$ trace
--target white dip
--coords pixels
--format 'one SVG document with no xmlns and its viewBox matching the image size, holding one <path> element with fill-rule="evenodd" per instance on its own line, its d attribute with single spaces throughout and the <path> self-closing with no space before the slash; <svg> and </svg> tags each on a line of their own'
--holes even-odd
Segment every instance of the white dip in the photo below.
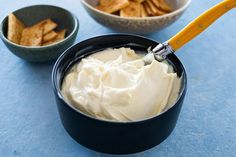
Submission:
<svg viewBox="0 0 236 157">
<path fill-rule="evenodd" d="M 82 59 L 82 61 L 74 65 L 64 78 L 62 86 L 62 94 L 66 101 L 81 111 L 96 118 L 115 121 L 122 121 L 122 122 L 142 120 L 156 115 L 170 108 L 175 102 L 179 93 L 181 79 L 176 76 L 178 75 L 174 72 L 172 67 L 166 63 L 153 60 L 151 64 L 145 66 L 142 59 L 143 55 L 138 55 L 132 50 L 128 48 L 120 48 L 118 49 L 110 49 L 96 53 L 86 58 Z"/>
</svg>

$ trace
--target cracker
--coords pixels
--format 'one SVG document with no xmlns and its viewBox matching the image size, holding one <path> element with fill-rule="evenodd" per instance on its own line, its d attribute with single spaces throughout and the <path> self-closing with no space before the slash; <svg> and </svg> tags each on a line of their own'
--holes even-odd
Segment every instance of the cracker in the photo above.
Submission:
<svg viewBox="0 0 236 157">
<path fill-rule="evenodd" d="M 109 2 L 111 0 L 99 0 L 99 5 L 106 6 Z"/>
<path fill-rule="evenodd" d="M 168 13 L 158 8 L 157 9 L 157 10 L 155 14 L 153 15 L 155 16 L 159 16 L 167 14 Z"/>
<path fill-rule="evenodd" d="M 43 38 L 43 43 L 47 42 L 56 38 L 58 35 L 55 31 L 50 31 L 50 32 L 44 35 Z"/>
<path fill-rule="evenodd" d="M 141 17 L 147 17 L 148 15 L 144 7 L 144 4 L 141 4 Z"/>
<path fill-rule="evenodd" d="M 47 34 L 48 33 L 54 29 L 58 26 L 57 23 L 54 22 L 50 19 L 46 19 L 44 25 L 44 27 L 43 34 Z"/>
<path fill-rule="evenodd" d="M 158 16 L 166 14 L 166 13 L 161 10 L 157 8 L 151 0 L 147 0 L 147 2 L 146 0 L 147 4 L 149 7 L 151 11 L 153 16 Z"/>
<path fill-rule="evenodd" d="M 146 0 L 131 0 L 139 3 L 141 3 L 145 1 Z"/>
<path fill-rule="evenodd" d="M 140 17 L 141 15 L 141 4 L 137 2 L 130 2 L 130 4 L 126 7 L 120 10 L 120 16 L 123 17 Z"/>
<path fill-rule="evenodd" d="M 7 36 L 8 40 L 9 40 L 17 44 L 21 43 L 20 42 L 22 32 L 25 27 L 25 26 L 15 15 L 11 13 L 11 14 L 8 15 L 8 31 Z"/>
<path fill-rule="evenodd" d="M 167 13 L 171 12 L 172 10 L 172 9 L 168 3 L 164 0 L 151 0 L 156 7 Z"/>
<path fill-rule="evenodd" d="M 61 30 L 57 32 L 58 34 L 58 35 L 57 39 L 61 40 L 65 38 L 66 33 L 66 29 L 62 29 L 64 30 Z"/>
<path fill-rule="evenodd" d="M 34 25 L 35 26 L 39 25 L 43 25 L 43 33 L 44 35 L 48 33 L 57 27 L 57 23 L 53 22 L 51 19 L 47 19 L 42 21 L 41 21 Z"/>
<path fill-rule="evenodd" d="M 99 2 L 103 4 L 101 5 L 100 3 L 96 8 L 98 9 L 105 12 L 109 13 L 113 13 L 122 9 L 128 6 L 129 4 L 129 0 L 104 0 L 101 2 Z"/>
<path fill-rule="evenodd" d="M 20 41 L 20 45 L 29 46 L 40 46 L 42 45 L 43 33 L 43 26 L 41 25 L 33 25 L 35 26 L 25 28 L 22 32 L 21 40 Z"/>
<path fill-rule="evenodd" d="M 155 15 L 157 11 L 157 9 L 153 3 L 149 0 L 146 1 L 146 2 L 152 13 L 151 14 L 151 15 Z"/>
<path fill-rule="evenodd" d="M 57 33 L 57 37 L 51 40 L 44 43 L 43 42 L 43 46 L 50 45 L 54 43 L 58 42 L 64 39 L 65 39 L 66 31 L 66 29 L 62 29 L 64 30 L 61 30 L 57 32 L 55 33 Z"/>
<path fill-rule="evenodd" d="M 144 1 L 143 5 L 145 10 L 148 15 L 148 16 L 152 16 L 152 11 L 146 1 L 145 3 Z"/>
</svg>

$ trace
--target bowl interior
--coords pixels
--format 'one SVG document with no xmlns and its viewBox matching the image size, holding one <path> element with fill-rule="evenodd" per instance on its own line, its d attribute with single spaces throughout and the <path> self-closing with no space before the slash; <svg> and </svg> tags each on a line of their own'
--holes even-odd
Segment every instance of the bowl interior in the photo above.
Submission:
<svg viewBox="0 0 236 157">
<path fill-rule="evenodd" d="M 166 0 L 167 3 L 172 7 L 174 11 L 179 9 L 183 7 L 189 0 Z M 84 1 L 90 5 L 94 7 L 98 5 L 99 1 L 100 0 L 82 0 Z"/>
<path fill-rule="evenodd" d="M 64 101 L 61 92 L 60 92 L 63 79 L 68 70 L 76 63 L 80 61 L 83 58 L 87 56 L 102 50 L 109 48 L 129 47 L 140 53 L 146 53 L 149 46 L 155 47 L 158 43 L 149 39 L 138 36 L 130 35 L 104 35 L 106 36 L 101 36 L 89 39 L 75 45 L 62 54 L 59 58 L 55 64 L 53 72 L 53 82 L 55 93 L 57 93 L 59 98 L 61 98 L 65 103 L 78 112 L 88 117 L 93 118 L 81 112 L 80 111 Z M 182 82 L 179 96 L 180 98 L 182 94 L 186 87 L 186 74 L 183 66 L 176 56 L 174 54 L 170 54 L 172 55 L 169 55 L 167 60 L 173 67 L 179 77 L 183 76 L 182 77 Z"/>
<path fill-rule="evenodd" d="M 66 29 L 66 36 L 68 36 L 73 32 L 75 25 L 75 21 L 74 17 L 71 13 L 64 9 L 59 7 L 47 5 L 34 5 L 36 6 L 31 6 L 23 8 L 20 9 L 13 12 L 13 14 L 27 26 L 31 26 L 45 19 L 50 18 L 55 22 L 59 25 L 58 26 L 56 29 L 57 30 Z M 1 27 L 4 36 L 7 38 L 8 23 L 8 19 L 7 17 L 3 20 L 2 25 L 2 29 Z"/>
</svg>

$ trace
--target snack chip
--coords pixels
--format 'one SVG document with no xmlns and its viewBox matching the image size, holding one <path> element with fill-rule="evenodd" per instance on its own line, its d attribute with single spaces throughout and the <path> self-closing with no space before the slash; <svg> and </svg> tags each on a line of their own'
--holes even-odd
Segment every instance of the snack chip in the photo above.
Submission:
<svg viewBox="0 0 236 157">
<path fill-rule="evenodd" d="M 30 27 L 28 27 L 23 30 L 20 42 L 20 45 L 29 46 L 41 46 L 43 37 L 43 26 L 38 24 L 35 25 Z"/>
<path fill-rule="evenodd" d="M 145 9 L 143 3 L 141 6 L 141 17 L 147 17 L 148 15 Z"/>
<path fill-rule="evenodd" d="M 66 30 L 64 29 L 60 31 L 56 32 L 54 30 L 58 25 L 58 24 L 54 22 L 49 18 L 41 21 L 32 26 L 28 27 L 25 27 L 25 26 L 16 16 L 11 13 L 8 17 L 8 31 L 7 38 L 14 43 L 26 46 L 39 46 L 48 45 L 59 41 L 65 38 L 65 36 Z M 102 0 L 105 1 L 107 0 Z"/>
<path fill-rule="evenodd" d="M 143 4 L 144 8 L 146 11 L 148 16 L 152 16 L 152 11 L 148 5 L 147 2 L 144 2 Z"/>
<path fill-rule="evenodd" d="M 156 16 L 160 16 L 168 13 L 172 11 L 171 7 L 169 5 L 166 1 L 167 0 L 99 0 L 99 4 L 96 8 L 102 11 L 123 17 L 141 17 Z"/>
<path fill-rule="evenodd" d="M 165 0 L 151 0 L 155 5 L 156 7 L 162 10 L 163 10 L 163 11 L 168 13 L 172 11 L 171 7 L 167 4 Z"/>
<path fill-rule="evenodd" d="M 9 14 L 8 19 L 8 31 L 7 38 L 11 41 L 17 44 L 19 44 L 21 39 L 21 35 L 23 30 L 25 27 L 23 23 L 13 14 L 11 14 L 13 13 Z"/>
<path fill-rule="evenodd" d="M 100 0 L 100 3 L 96 8 L 102 11 L 109 13 L 113 13 L 122 9 L 128 6 L 129 5 L 129 1 L 127 0 Z"/>
<path fill-rule="evenodd" d="M 126 7 L 120 10 L 120 16 L 123 17 L 140 17 L 141 15 L 141 4 L 137 2 L 130 2 L 130 4 Z"/>
<path fill-rule="evenodd" d="M 107 6 L 107 4 L 108 4 L 110 0 L 100 0 L 99 3 L 99 4 L 103 6 Z"/>
<path fill-rule="evenodd" d="M 144 1 L 146 0 L 132 0 L 139 3 L 145 2 Z"/>
<path fill-rule="evenodd" d="M 43 30 L 44 28 L 43 33 L 44 35 L 55 29 L 58 25 L 50 19 L 45 19 L 47 20 L 42 21 L 43 25 Z"/>
<path fill-rule="evenodd" d="M 64 39 L 65 39 L 66 31 L 65 29 L 61 30 L 57 32 L 57 37 L 47 42 L 43 43 L 43 46 L 49 45 L 60 41 Z"/>
<path fill-rule="evenodd" d="M 160 10 L 155 6 L 151 0 L 147 0 L 146 3 L 147 1 L 147 5 L 150 9 L 152 13 L 151 15 L 157 16 L 166 14 L 166 13 Z"/>
<path fill-rule="evenodd" d="M 43 38 L 43 43 L 47 42 L 56 38 L 58 35 L 55 31 L 50 31 L 50 32 L 44 35 Z"/>
</svg>

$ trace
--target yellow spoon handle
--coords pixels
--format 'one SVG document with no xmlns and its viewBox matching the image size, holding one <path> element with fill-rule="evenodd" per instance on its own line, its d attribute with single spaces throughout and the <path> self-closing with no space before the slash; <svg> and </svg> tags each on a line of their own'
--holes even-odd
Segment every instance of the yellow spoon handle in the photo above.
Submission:
<svg viewBox="0 0 236 157">
<path fill-rule="evenodd" d="M 236 0 L 225 0 L 220 3 L 216 5 L 210 9 L 194 20 L 181 31 L 170 39 L 170 40 L 167 41 L 174 51 L 178 50 L 180 48 L 195 37 L 202 32 L 207 28 L 215 21 L 224 14 L 233 8 L 236 7 Z"/>
</svg>

